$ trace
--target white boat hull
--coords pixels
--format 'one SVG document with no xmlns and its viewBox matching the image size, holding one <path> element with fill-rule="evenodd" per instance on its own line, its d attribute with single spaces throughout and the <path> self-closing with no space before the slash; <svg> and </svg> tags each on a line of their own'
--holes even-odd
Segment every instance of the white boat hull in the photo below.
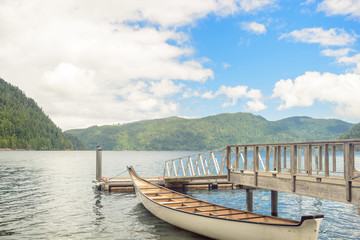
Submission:
<svg viewBox="0 0 360 240">
<path fill-rule="evenodd" d="M 311 216 L 303 217 L 300 222 L 289 220 L 282 221 L 278 218 L 266 217 L 274 222 L 269 223 L 265 222 L 258 222 L 235 219 L 224 218 L 217 216 L 213 216 L 194 213 L 189 210 L 185 211 L 180 208 L 177 209 L 173 207 L 166 206 L 157 200 L 146 195 L 143 191 L 144 184 L 152 185 L 159 188 L 164 196 L 170 192 L 163 191 L 172 191 L 150 183 L 140 178 L 135 180 L 133 179 L 138 177 L 133 173 L 132 177 L 137 198 L 144 206 L 148 210 L 154 215 L 160 219 L 180 228 L 214 239 L 236 239 L 259 240 L 312 240 L 317 239 L 320 224 L 324 216 Z M 196 199 L 177 193 L 173 194 L 180 194 L 181 198 L 190 198 L 195 201 Z M 137 186 L 137 182 L 141 185 L 142 190 Z M 261 219 L 263 215 L 258 214 Z M 154 189 L 152 187 L 147 189 Z M 285 222 L 288 224 L 281 224 Z"/>
<path fill-rule="evenodd" d="M 168 208 L 153 201 L 145 196 L 136 188 L 136 194 L 138 199 L 144 206 L 148 210 L 154 215 L 164 221 L 177 227 L 214 239 L 230 239 L 273 240 L 278 240 L 282 239 L 287 240 L 310 240 L 317 239 L 319 226 L 322 218 L 312 219 L 307 219 L 299 226 L 290 226 L 274 225 L 258 223 L 253 223 L 234 221 L 203 216 L 175 210 L 171 208 Z"/>
</svg>

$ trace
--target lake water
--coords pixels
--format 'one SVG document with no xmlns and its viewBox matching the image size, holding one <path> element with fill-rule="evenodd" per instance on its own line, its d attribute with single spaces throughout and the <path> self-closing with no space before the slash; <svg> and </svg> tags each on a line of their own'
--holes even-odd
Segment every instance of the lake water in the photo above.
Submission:
<svg viewBox="0 0 360 240">
<path fill-rule="evenodd" d="M 149 213 L 137 200 L 133 192 L 99 192 L 93 189 L 92 181 L 95 177 L 95 151 L 45 152 L 7 151 L 0 151 L 0 239 L 180 239 L 206 239 L 194 234 L 174 227 L 158 219 Z M 356 207 L 352 205 L 289 194 L 279 193 L 279 217 L 299 220 L 301 215 L 318 214 L 324 214 L 325 218 L 321 225 L 319 239 L 360 239 L 360 216 L 356 215 Z M 132 165 L 140 176 L 161 176 L 163 172 L 163 165 L 165 160 L 191 154 L 193 152 L 127 152 L 103 151 L 103 175 L 107 177 L 122 176 L 127 177 L 126 166 Z M 190 190 L 185 193 L 204 200 L 236 208 L 246 209 L 245 190 L 220 190 Z M 270 192 L 263 190 L 254 190 L 254 211 L 259 213 L 270 214 Z"/>
</svg>

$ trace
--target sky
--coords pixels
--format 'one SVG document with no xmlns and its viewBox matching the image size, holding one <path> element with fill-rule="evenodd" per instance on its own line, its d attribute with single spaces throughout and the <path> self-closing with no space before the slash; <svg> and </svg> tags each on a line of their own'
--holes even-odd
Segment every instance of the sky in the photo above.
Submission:
<svg viewBox="0 0 360 240">
<path fill-rule="evenodd" d="M 99 125 L 124 123 L 147 119 L 163 118 L 173 116 L 196 118 L 223 113 L 249 112 L 272 121 L 294 116 L 307 116 L 315 118 L 334 118 L 356 123 L 360 120 L 360 0 L 204 0 L 183 0 L 179 1 L 159 0 L 115 0 L 109 1 L 77 0 L 48 1 L 44 0 L 1 0 L 0 5 L 0 78 L 20 88 L 28 97 L 33 98 L 48 116 L 63 130 Z"/>
</svg>

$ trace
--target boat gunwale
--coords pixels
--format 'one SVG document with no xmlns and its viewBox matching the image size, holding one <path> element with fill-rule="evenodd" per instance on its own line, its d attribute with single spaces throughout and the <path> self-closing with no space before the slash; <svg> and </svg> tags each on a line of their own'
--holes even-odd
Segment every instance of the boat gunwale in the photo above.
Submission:
<svg viewBox="0 0 360 240">
<path fill-rule="evenodd" d="M 313 219 L 324 218 L 324 215 L 306 215 L 302 216 L 300 221 L 283 218 L 276 217 L 263 214 L 256 213 L 243 210 L 237 209 L 216 204 L 212 204 L 221 207 L 225 207 L 224 211 L 225 210 L 231 210 L 242 211 L 245 213 L 260 215 L 264 217 L 268 217 L 274 219 L 278 219 L 282 220 L 291 221 L 298 224 L 268 223 L 270 222 L 257 222 L 249 221 L 238 219 L 231 219 L 215 216 L 217 215 L 204 215 L 193 212 L 186 211 L 167 206 L 159 202 L 155 201 L 147 196 L 145 194 L 136 184 L 130 171 L 132 171 L 135 176 L 141 180 L 145 182 L 155 186 L 162 189 L 166 189 L 171 191 L 177 194 L 184 196 L 184 198 L 189 198 L 197 200 L 202 202 L 209 203 L 209 202 L 198 199 L 172 190 L 150 182 L 140 177 L 133 168 L 131 165 L 128 169 L 130 176 L 133 181 L 134 188 L 136 188 L 141 194 L 143 196 L 148 200 L 153 203 L 165 208 L 183 213 L 184 213 L 201 217 L 206 217 L 219 220 L 247 223 L 264 225 L 277 226 L 296 227 L 300 227 L 306 220 Z M 168 199 L 172 199 L 169 196 Z"/>
</svg>

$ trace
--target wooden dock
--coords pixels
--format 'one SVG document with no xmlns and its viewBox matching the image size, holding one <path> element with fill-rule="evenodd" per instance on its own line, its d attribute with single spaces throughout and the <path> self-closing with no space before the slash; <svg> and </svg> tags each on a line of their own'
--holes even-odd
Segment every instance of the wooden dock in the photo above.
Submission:
<svg viewBox="0 0 360 240">
<path fill-rule="evenodd" d="M 277 216 L 278 192 L 290 193 L 352 204 L 357 206 L 360 215 L 360 139 L 353 140 L 321 141 L 286 143 L 231 145 L 224 148 L 165 161 L 163 177 L 145 178 L 149 181 L 170 188 L 194 188 L 198 187 L 212 189 L 220 187 L 235 188 L 246 188 L 247 211 L 252 211 L 253 199 L 253 189 L 258 188 L 271 190 L 271 211 L 273 215 Z M 129 178 L 117 178 L 103 179 L 101 175 L 101 147 L 97 148 L 97 160 L 96 185 L 98 189 L 109 191 L 118 190 L 132 189 L 132 184 Z"/>
<path fill-rule="evenodd" d="M 242 186 L 247 188 L 247 210 L 252 211 L 253 188 L 266 189 L 271 190 L 272 212 L 277 215 L 278 192 L 290 193 L 352 204 L 357 206 L 360 214 L 360 139 L 353 140 L 319 141 L 288 143 L 255 144 L 231 145 L 224 148 L 166 161 L 164 169 L 164 176 L 174 180 L 180 177 L 209 176 L 226 174 L 228 182 L 236 186 Z"/>
<path fill-rule="evenodd" d="M 233 188 L 233 184 L 229 183 L 227 179 L 227 174 L 222 176 L 217 176 L 212 179 L 210 178 L 199 177 L 187 178 L 182 178 L 172 179 L 160 177 L 145 177 L 146 180 L 152 183 L 170 188 L 177 189 L 195 189 L 193 188 L 202 189 L 208 189 L 229 188 Z M 96 184 L 96 188 L 99 190 L 110 191 L 108 192 L 115 191 L 130 191 L 134 190 L 132 180 L 129 178 L 123 177 L 119 177 L 109 178 L 103 177 L 101 182 Z"/>
</svg>

